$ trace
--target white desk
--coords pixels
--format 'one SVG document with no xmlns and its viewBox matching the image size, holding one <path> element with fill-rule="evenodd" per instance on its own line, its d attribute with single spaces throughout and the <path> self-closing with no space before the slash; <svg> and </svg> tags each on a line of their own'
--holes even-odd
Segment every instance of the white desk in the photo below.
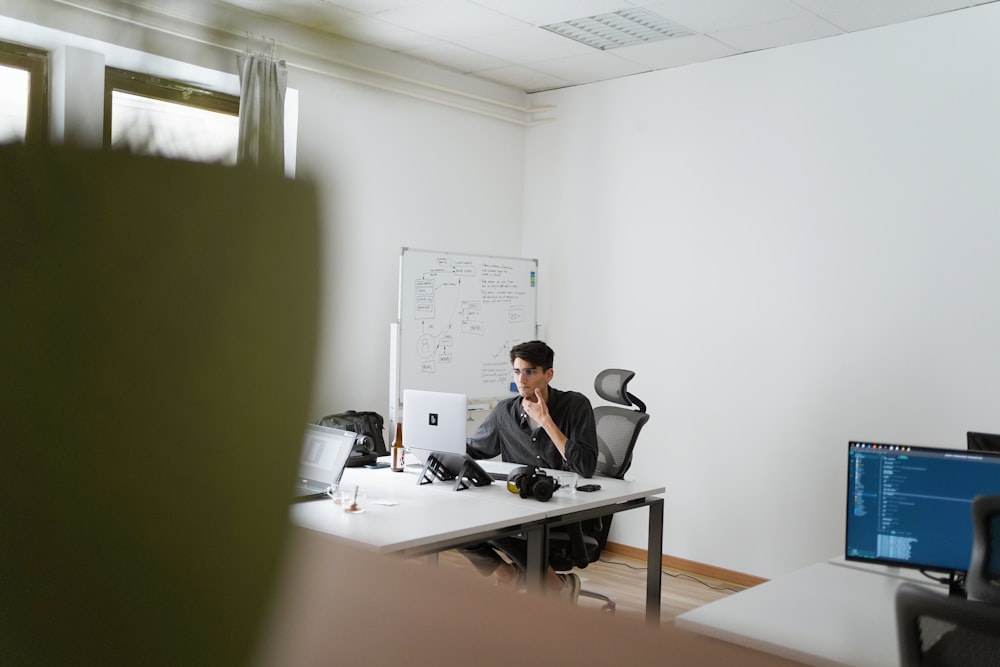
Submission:
<svg viewBox="0 0 1000 667">
<path fill-rule="evenodd" d="M 508 504 L 489 497 L 491 488 L 473 488 L 453 492 L 449 483 L 440 482 L 418 487 L 416 474 L 411 471 L 396 474 L 385 468 L 376 470 L 353 468 L 344 472 L 343 483 L 358 484 L 366 493 L 365 511 L 360 514 L 345 513 L 341 506 L 326 500 L 304 502 L 292 505 L 292 521 L 298 525 L 328 534 L 360 547 L 384 553 L 394 553 L 409 557 L 421 555 L 515 531 L 521 526 L 529 527 L 546 519 L 547 511 L 542 503 Z"/>
<path fill-rule="evenodd" d="M 675 620 L 678 627 L 813 665 L 863 667 L 899 667 L 894 600 L 896 589 L 902 581 L 922 581 L 884 567 L 881 571 L 840 561 L 815 564 L 680 615 Z M 946 593 L 945 586 L 931 584 L 932 588 Z"/>
<path fill-rule="evenodd" d="M 548 503 L 525 499 L 509 492 L 502 482 L 455 491 L 449 482 L 418 485 L 419 469 L 408 468 L 403 474 L 386 469 L 349 468 L 345 471 L 343 482 L 359 484 L 367 493 L 367 503 L 364 514 L 348 514 L 331 501 L 323 500 L 293 504 L 290 518 L 297 525 L 327 534 L 366 549 L 409 556 L 423 555 L 516 533 L 525 534 L 528 550 L 528 585 L 541 590 L 548 559 L 548 532 L 553 527 L 611 513 L 642 507 L 649 507 L 649 529 L 647 566 L 647 621 L 659 624 L 663 517 L 663 487 L 646 486 L 633 482 L 603 477 L 593 479 L 603 487 L 597 492 L 568 494 L 558 491 Z M 490 461 L 481 464 L 490 471 L 510 469 L 511 465 Z"/>
</svg>

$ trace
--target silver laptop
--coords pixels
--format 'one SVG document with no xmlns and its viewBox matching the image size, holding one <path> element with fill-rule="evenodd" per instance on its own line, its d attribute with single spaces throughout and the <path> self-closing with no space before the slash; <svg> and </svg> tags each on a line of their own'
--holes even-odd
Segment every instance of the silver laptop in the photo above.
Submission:
<svg viewBox="0 0 1000 667">
<path fill-rule="evenodd" d="M 293 496 L 297 501 L 325 497 L 330 485 L 340 480 L 356 439 L 356 433 L 312 424 L 307 424 L 304 437 L 297 480 Z"/>
<path fill-rule="evenodd" d="M 403 434 L 406 447 L 423 453 L 438 452 L 466 454 L 466 445 L 468 416 L 466 395 L 418 390 L 403 390 Z"/>
</svg>

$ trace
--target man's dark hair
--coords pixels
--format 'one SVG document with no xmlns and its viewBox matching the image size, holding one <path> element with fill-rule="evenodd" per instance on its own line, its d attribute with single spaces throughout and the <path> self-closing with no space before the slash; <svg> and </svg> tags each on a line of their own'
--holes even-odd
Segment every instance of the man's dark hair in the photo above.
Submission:
<svg viewBox="0 0 1000 667">
<path fill-rule="evenodd" d="M 512 364 L 518 357 L 544 370 L 552 369 L 554 360 L 554 352 L 545 342 L 538 340 L 518 344 L 512 347 L 510 351 L 510 359 Z"/>
</svg>

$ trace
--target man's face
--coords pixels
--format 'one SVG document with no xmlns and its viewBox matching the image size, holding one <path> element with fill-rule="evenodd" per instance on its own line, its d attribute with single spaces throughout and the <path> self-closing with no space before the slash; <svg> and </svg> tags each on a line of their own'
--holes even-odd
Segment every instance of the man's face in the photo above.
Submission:
<svg viewBox="0 0 1000 667">
<path fill-rule="evenodd" d="M 535 398 L 535 390 L 540 388 L 544 392 L 553 374 L 553 369 L 544 370 L 540 367 L 537 367 L 521 358 L 515 358 L 513 365 L 513 378 L 522 397 Z"/>
</svg>

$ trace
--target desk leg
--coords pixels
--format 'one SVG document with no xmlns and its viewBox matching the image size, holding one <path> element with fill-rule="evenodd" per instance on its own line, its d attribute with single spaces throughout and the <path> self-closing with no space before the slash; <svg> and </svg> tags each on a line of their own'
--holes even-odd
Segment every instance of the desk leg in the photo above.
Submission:
<svg viewBox="0 0 1000 667">
<path fill-rule="evenodd" d="M 655 497 L 649 504 L 649 516 L 647 558 L 646 623 L 659 627 L 661 602 L 663 518 L 664 514 L 664 499 Z"/>
<path fill-rule="evenodd" d="M 529 591 L 544 592 L 548 557 L 548 526 L 544 524 L 530 528 L 525 531 L 527 543 L 526 583 Z"/>
</svg>

